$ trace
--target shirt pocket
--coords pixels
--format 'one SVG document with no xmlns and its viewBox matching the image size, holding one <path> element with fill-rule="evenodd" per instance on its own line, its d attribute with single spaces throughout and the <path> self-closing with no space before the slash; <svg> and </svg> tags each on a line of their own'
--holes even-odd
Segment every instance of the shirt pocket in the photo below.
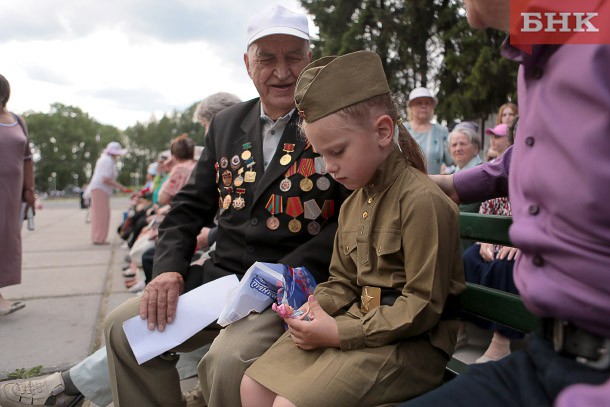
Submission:
<svg viewBox="0 0 610 407">
<path fill-rule="evenodd" d="M 400 231 L 392 230 L 378 230 L 373 233 L 369 247 L 370 253 L 369 258 L 371 262 L 371 271 L 382 270 L 385 272 L 390 271 L 395 271 L 404 270 L 404 257 L 402 251 L 402 239 Z"/>
<path fill-rule="evenodd" d="M 345 230 L 340 232 L 339 238 L 340 238 L 339 244 L 342 257 L 350 257 L 353 262 L 357 264 L 357 230 Z"/>
</svg>

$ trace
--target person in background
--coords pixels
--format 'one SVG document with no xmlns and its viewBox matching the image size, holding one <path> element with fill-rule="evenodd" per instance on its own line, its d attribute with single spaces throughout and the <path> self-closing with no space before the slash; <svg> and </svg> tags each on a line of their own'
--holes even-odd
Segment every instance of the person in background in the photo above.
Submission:
<svg viewBox="0 0 610 407">
<path fill-rule="evenodd" d="M 337 57 L 325 57 L 308 65 L 300 76 L 295 93 L 296 105 L 303 120 L 302 127 L 309 142 L 324 157 L 328 173 L 353 192 L 340 209 L 339 221 L 328 281 L 320 283 L 301 310 L 307 311 L 308 320 L 284 318 L 289 330 L 246 371 L 241 387 L 242 406 L 364 406 L 385 405 L 416 396 L 441 384 L 446 365 L 453 351 L 458 330 L 457 294 L 465 288 L 459 246 L 459 215 L 457 207 L 426 175 L 425 162 L 419 146 L 403 127 L 397 125 L 398 110 L 392 99 L 380 57 L 371 51 L 360 51 Z"/>
<path fill-rule="evenodd" d="M 10 97 L 10 84 L 4 76 L 0 74 L 0 260 L 0 288 L 21 283 L 22 251 L 21 232 L 24 214 L 30 210 L 35 212 L 34 176 L 33 163 L 26 123 L 22 118 L 10 112 L 7 108 L 7 104 Z M 0 316 L 8 315 L 25 307 L 25 303 L 18 301 L 14 302 L 5 298 L 0 293 Z"/>
<path fill-rule="evenodd" d="M 468 127 L 464 126 L 456 127 L 449 135 L 448 139 L 450 155 L 455 167 L 454 172 L 458 172 L 465 169 L 473 167 L 482 163 L 482 161 L 478 154 L 479 154 L 481 143 L 478 134 Z"/>
<path fill-rule="evenodd" d="M 500 107 L 497 114 L 496 125 L 494 129 L 498 127 L 498 125 L 503 124 L 510 126 L 513 122 L 515 118 L 518 114 L 518 109 L 517 105 L 511 102 L 507 102 Z M 500 156 L 503 152 L 498 151 L 490 144 L 487 154 L 487 162 Z M 489 129 L 485 131 L 487 135 Z"/>
<path fill-rule="evenodd" d="M 404 125 L 420 146 L 426 158 L 427 168 L 428 174 L 440 174 L 442 164 L 448 165 L 452 163 L 447 150 L 447 144 L 448 132 L 447 128 L 439 124 L 433 123 L 431 121 L 434 115 L 434 109 L 438 102 L 436 98 L 432 96 L 429 90 L 423 87 L 419 87 L 412 90 L 409 95 L 409 99 L 407 103 L 407 115 L 408 121 Z"/>
<path fill-rule="evenodd" d="M 518 295 L 518 291 L 515 285 L 513 275 L 513 269 L 518 250 L 514 247 L 494 245 L 487 243 L 478 243 L 465 250 L 463 257 L 465 277 L 467 282 L 473 283 Z M 511 353 L 511 339 L 518 339 L 523 338 L 524 334 L 501 325 L 477 319 L 472 321 L 481 327 L 493 330 L 493 337 L 483 355 L 476 359 L 476 364 L 500 359 Z M 492 215 L 512 216 L 512 211 L 509 197 L 500 197 L 484 201 L 479 210 L 479 214 Z M 507 133 L 505 124 L 499 124 L 494 129 L 504 140 L 508 149 L 513 143 L 514 126 L 518 123 L 516 117 Z M 468 344 L 468 338 L 463 321 L 460 326 L 456 349 Z M 469 320 L 468 315 L 464 315 L 464 319 Z M 499 149 L 504 153 L 506 149 Z"/>
<path fill-rule="evenodd" d="M 404 405 L 409 407 L 446 406 L 608 406 L 610 398 L 610 228 L 610 139 L 610 77 L 607 73 L 610 60 L 610 44 L 535 44 L 528 53 L 512 46 L 507 39 L 501 48 L 504 56 L 519 63 L 518 88 L 520 111 L 515 143 L 497 160 L 436 180 L 453 200 L 473 201 L 510 195 L 512 210 L 511 240 L 520 251 L 514 269 L 514 280 L 524 305 L 541 319 L 540 327 L 531 334 L 526 348 L 496 361 L 470 366 L 468 371 L 433 391 Z M 476 28 L 494 28 L 509 32 L 511 2 L 507 0 L 465 0 L 469 24 Z M 545 12 L 561 12 L 559 2 L 528 1 L 527 7 L 544 7 Z M 598 7 L 608 7 L 608 2 L 596 1 Z"/>
<path fill-rule="evenodd" d="M 236 95 L 225 92 L 218 92 L 207 97 L 198 104 L 193 115 L 193 122 L 198 122 L 204 127 L 204 134 L 207 134 L 210 122 L 215 114 L 220 111 L 241 101 Z"/>
<path fill-rule="evenodd" d="M 511 125 L 515 118 L 518 114 L 518 106 L 512 102 L 508 102 L 499 107 L 497 117 L 496 124 L 505 124 L 509 126 Z"/>
<path fill-rule="evenodd" d="M 158 201 L 159 205 L 166 205 L 170 203 L 171 199 L 187 182 L 196 164 L 194 157 L 195 144 L 193 140 L 189 138 L 187 134 L 183 134 L 172 140 L 170 148 L 171 156 L 173 160 L 173 164 L 169 173 L 168 179 L 162 185 L 158 194 Z"/>
<path fill-rule="evenodd" d="M 116 166 L 116 161 L 117 157 L 125 155 L 127 151 L 121 147 L 120 143 L 116 142 L 110 142 L 106 147 L 97 161 L 94 170 L 93 174 L 86 191 L 86 196 L 89 196 L 91 200 L 91 224 L 92 242 L 96 245 L 103 245 L 108 244 L 107 240 L 111 214 L 110 207 L 110 198 L 115 188 L 119 189 L 122 192 L 130 192 L 130 189 L 124 186 L 117 181 L 118 173 Z"/>
<path fill-rule="evenodd" d="M 481 142 L 478 134 L 469 126 L 458 124 L 449 135 L 448 139 L 450 154 L 454 164 L 453 169 L 454 173 L 476 166 L 482 163 L 479 153 Z M 475 202 L 473 203 L 463 203 L 459 205 L 460 212 L 478 213 L 480 208 L 481 202 Z M 461 247 L 463 252 L 475 243 L 472 239 L 461 239 Z"/>
<path fill-rule="evenodd" d="M 508 148 L 511 144 L 508 137 L 508 125 L 503 123 L 497 125 L 492 129 L 485 130 L 485 134 L 490 136 L 490 146 L 487 153 L 487 161 L 494 159 L 502 155 Z"/>
</svg>

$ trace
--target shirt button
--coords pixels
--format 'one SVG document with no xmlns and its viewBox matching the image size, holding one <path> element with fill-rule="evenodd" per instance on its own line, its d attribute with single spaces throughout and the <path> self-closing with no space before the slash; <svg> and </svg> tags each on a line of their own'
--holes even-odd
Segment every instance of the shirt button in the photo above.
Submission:
<svg viewBox="0 0 610 407">
<path fill-rule="evenodd" d="M 533 264 L 538 267 L 540 267 L 544 265 L 544 259 L 539 255 L 535 255 L 532 260 Z"/>
<path fill-rule="evenodd" d="M 532 147 L 533 146 L 535 141 L 533 137 L 526 137 L 525 142 L 526 145 L 530 147 Z"/>
<path fill-rule="evenodd" d="M 250 245 L 249 244 L 246 248 L 247 252 L 252 253 L 256 250 L 255 249 L 254 246 Z"/>
<path fill-rule="evenodd" d="M 364 212 L 362 215 L 363 220 L 364 219 L 368 218 L 368 212 Z"/>
<path fill-rule="evenodd" d="M 258 224 L 259 220 L 259 219 L 255 217 L 250 220 L 252 221 L 250 221 L 252 226 L 256 226 Z"/>
<path fill-rule="evenodd" d="M 270 131 L 271 135 L 275 135 L 275 130 L 272 130 Z"/>
<path fill-rule="evenodd" d="M 368 204 L 371 204 L 374 200 L 374 198 L 370 198 L 367 200 Z"/>
<path fill-rule="evenodd" d="M 542 68 L 538 67 L 535 67 L 533 70 L 533 76 L 535 79 L 539 79 L 542 77 L 543 73 L 543 72 Z"/>
<path fill-rule="evenodd" d="M 540 210 L 539 206 L 534 204 L 533 204 L 529 206 L 528 210 L 529 214 L 534 216 L 538 214 Z"/>
</svg>

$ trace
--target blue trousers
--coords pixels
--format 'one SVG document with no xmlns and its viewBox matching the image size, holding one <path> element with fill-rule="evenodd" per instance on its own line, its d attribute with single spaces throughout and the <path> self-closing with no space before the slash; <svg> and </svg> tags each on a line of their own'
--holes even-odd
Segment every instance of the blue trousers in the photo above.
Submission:
<svg viewBox="0 0 610 407">
<path fill-rule="evenodd" d="M 402 404 L 403 407 L 432 407 L 443 406 L 466 407 L 476 406 L 513 407 L 524 406 L 533 407 L 552 406 L 553 401 L 564 388 L 573 384 L 582 383 L 598 385 L 610 379 L 610 368 L 603 371 L 593 369 L 581 364 L 570 358 L 559 355 L 553 351 L 551 343 L 535 332 L 525 350 L 515 352 L 495 362 L 470 365 L 467 372 L 444 384 L 435 390 Z"/>
<path fill-rule="evenodd" d="M 467 248 L 463 255 L 463 260 L 465 276 L 466 281 L 514 294 L 518 294 L 513 277 L 514 260 L 495 260 L 491 262 L 486 262 L 479 253 L 480 247 L 479 243 Z M 522 339 L 524 335 L 520 332 L 502 325 L 479 318 L 474 317 L 464 312 L 463 319 L 474 323 L 480 327 L 498 332 L 509 339 Z"/>
</svg>

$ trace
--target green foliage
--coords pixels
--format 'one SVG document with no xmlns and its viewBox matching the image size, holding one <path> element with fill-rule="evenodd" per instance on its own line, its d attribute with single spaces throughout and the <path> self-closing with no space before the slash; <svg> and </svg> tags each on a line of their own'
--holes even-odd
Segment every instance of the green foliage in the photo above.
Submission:
<svg viewBox="0 0 610 407">
<path fill-rule="evenodd" d="M 7 377 L 10 381 L 11 380 L 25 379 L 33 377 L 40 376 L 43 366 L 39 365 L 26 370 L 25 368 L 14 369 L 15 371 L 8 374 Z"/>
<path fill-rule="evenodd" d="M 300 0 L 303 6 L 313 18 L 319 29 L 319 38 L 313 41 L 315 58 L 330 55 L 339 55 L 363 49 L 374 51 L 381 55 L 390 86 L 403 106 L 411 89 L 419 85 L 437 91 L 439 102 L 436 112 L 439 119 L 451 122 L 457 119 L 486 117 L 509 99 L 515 101 L 517 65 L 500 57 L 499 46 L 506 34 L 491 30 L 476 31 L 469 28 L 461 0 Z"/>
<path fill-rule="evenodd" d="M 156 160 L 158 153 L 169 148 L 171 139 L 185 132 L 200 145 L 203 143 L 203 128 L 197 123 L 193 123 L 192 118 L 196 103 L 181 113 L 175 111 L 169 115 L 165 115 L 159 120 L 153 118 L 149 123 L 138 123 L 122 132 L 115 127 L 101 124 L 77 107 L 56 103 L 51 106 L 49 113 L 29 112 L 23 115 L 27 123 L 35 162 L 35 184 L 39 191 L 67 190 L 74 186 L 81 186 L 89 181 L 96 162 L 106 145 L 112 141 L 119 141 L 129 152 L 121 158 L 119 164 L 119 182 L 125 185 L 143 184 L 148 164 Z"/>
</svg>

